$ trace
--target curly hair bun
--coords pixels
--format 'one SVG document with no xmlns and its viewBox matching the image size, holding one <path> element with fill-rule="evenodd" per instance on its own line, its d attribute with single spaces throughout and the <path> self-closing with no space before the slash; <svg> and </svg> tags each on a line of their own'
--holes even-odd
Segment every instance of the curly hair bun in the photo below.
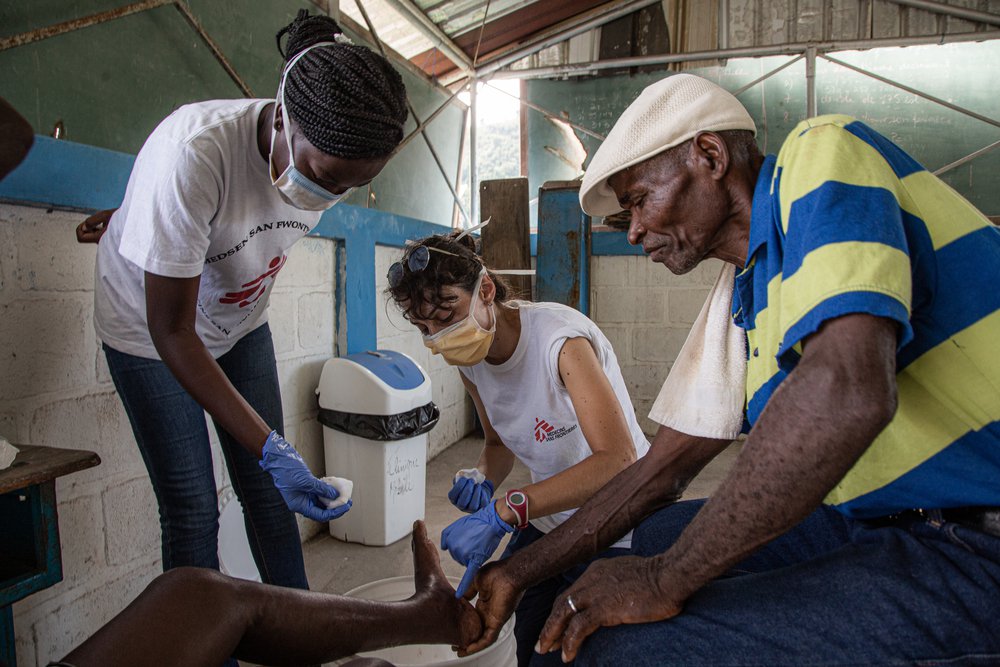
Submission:
<svg viewBox="0 0 1000 667">
<path fill-rule="evenodd" d="M 465 234 L 460 230 L 456 230 L 447 235 L 448 240 L 455 243 L 460 246 L 465 248 L 474 254 L 478 256 L 479 252 L 477 246 L 476 239 L 470 234 Z"/>
</svg>

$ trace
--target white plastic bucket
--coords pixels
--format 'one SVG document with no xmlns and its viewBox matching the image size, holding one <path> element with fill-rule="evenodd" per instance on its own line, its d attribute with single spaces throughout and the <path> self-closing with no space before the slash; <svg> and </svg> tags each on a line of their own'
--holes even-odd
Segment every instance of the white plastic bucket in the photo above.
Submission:
<svg viewBox="0 0 1000 667">
<path fill-rule="evenodd" d="M 253 581 L 260 582 L 261 578 L 251 552 L 246 532 L 242 507 L 240 501 L 231 490 L 221 501 L 218 540 L 218 552 L 221 572 L 230 576 Z"/>
<path fill-rule="evenodd" d="M 430 644 L 399 646 L 375 651 L 360 653 L 359 657 L 381 658 L 399 667 L 450 667 L 454 666 L 471 667 L 510 667 L 516 664 L 516 642 L 513 634 L 514 616 L 501 629 L 497 642 L 480 652 L 466 657 L 459 657 L 447 644 Z M 376 581 L 362 585 L 347 592 L 346 596 L 382 601 L 404 600 L 412 596 L 415 591 L 413 576 L 401 576 Z M 448 577 L 454 587 L 461 583 L 458 578 Z"/>
</svg>

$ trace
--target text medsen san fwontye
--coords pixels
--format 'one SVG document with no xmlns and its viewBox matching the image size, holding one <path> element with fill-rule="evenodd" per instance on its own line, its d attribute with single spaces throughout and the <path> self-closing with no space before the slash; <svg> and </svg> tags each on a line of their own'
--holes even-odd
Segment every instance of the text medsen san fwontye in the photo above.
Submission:
<svg viewBox="0 0 1000 667">
<path fill-rule="evenodd" d="M 266 231 L 285 229 L 300 230 L 306 235 L 312 229 L 307 225 L 298 221 L 290 220 L 292 221 L 280 221 L 265 223 L 258 225 L 250 230 L 245 238 L 226 251 L 215 255 L 211 257 L 206 258 L 205 263 L 210 264 L 224 259 L 237 253 L 255 236 Z"/>
</svg>

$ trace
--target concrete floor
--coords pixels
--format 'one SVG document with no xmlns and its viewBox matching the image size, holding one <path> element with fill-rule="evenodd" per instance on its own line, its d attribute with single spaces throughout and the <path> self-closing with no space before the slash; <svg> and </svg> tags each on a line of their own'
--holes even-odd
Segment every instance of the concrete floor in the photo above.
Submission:
<svg viewBox="0 0 1000 667">
<path fill-rule="evenodd" d="M 364 583 L 389 577 L 412 574 L 412 565 L 409 536 L 383 548 L 343 542 L 327 535 L 312 539 L 304 545 L 305 564 L 312 589 L 334 593 L 343 593 Z M 453 474 L 457 470 L 474 466 L 478 460 L 482 445 L 482 438 L 474 435 L 457 442 L 428 463 L 427 467 L 425 520 L 430 538 L 439 544 L 441 531 L 463 514 L 447 500 Z M 684 498 L 708 497 L 725 475 L 739 451 L 739 444 L 734 444 L 727 449 L 692 482 Z M 517 461 L 512 473 L 498 491 L 500 496 L 508 489 L 530 483 L 529 472 Z M 449 576 L 461 577 L 465 569 L 443 552 L 442 565 Z M 504 544 L 496 551 L 502 553 Z"/>
</svg>

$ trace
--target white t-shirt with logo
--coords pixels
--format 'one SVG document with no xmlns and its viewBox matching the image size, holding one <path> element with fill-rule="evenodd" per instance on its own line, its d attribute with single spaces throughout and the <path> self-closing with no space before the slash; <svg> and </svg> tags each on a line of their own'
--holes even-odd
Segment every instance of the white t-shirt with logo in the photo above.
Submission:
<svg viewBox="0 0 1000 667">
<path fill-rule="evenodd" d="M 244 336 L 267 321 L 267 303 L 271 287 L 286 260 L 286 251 L 317 224 L 322 212 L 302 211 L 285 203 L 271 183 L 267 162 L 258 151 L 257 128 L 259 114 L 271 100 L 214 100 L 183 106 L 162 121 L 148 138 L 136 158 L 122 205 L 114 214 L 98 248 L 95 294 L 95 327 L 100 338 L 112 348 L 136 356 L 159 359 L 147 327 L 144 272 L 185 279 L 201 275 L 196 314 L 196 331 L 212 355 L 218 358 Z"/>
<path fill-rule="evenodd" d="M 616 395 L 632 436 L 637 458 L 646 455 L 649 444 L 639 425 L 611 344 L 594 322 L 576 310 L 562 304 L 516 302 L 520 315 L 521 329 L 519 341 L 511 358 L 498 366 L 484 362 L 470 367 L 460 367 L 460 371 L 476 386 L 489 420 L 502 441 L 530 470 L 532 481 L 536 483 L 553 476 L 589 457 L 593 452 L 585 438 L 569 394 L 559 375 L 559 354 L 569 338 L 584 338 L 589 340 Z M 575 509 L 531 519 L 531 524 L 546 534 L 568 519 Z M 631 532 L 613 546 L 626 548 L 630 546 Z"/>
</svg>

